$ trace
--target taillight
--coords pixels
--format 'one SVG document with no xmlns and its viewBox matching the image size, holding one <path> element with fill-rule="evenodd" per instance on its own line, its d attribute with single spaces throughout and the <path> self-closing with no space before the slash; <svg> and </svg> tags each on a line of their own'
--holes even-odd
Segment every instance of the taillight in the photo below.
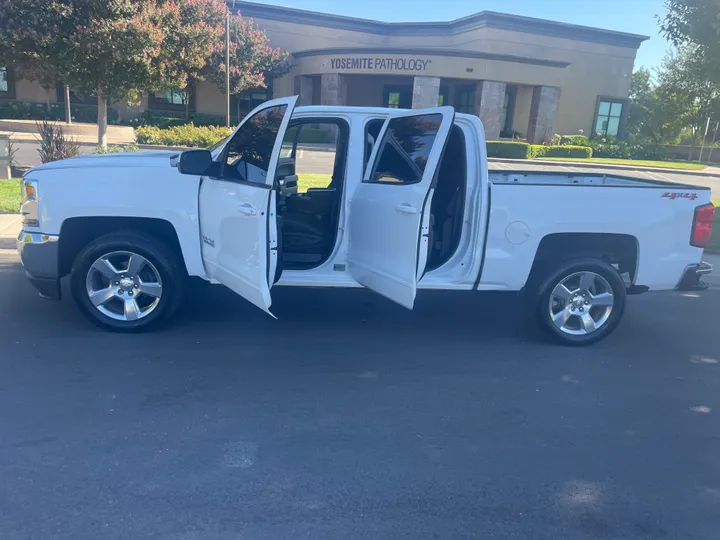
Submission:
<svg viewBox="0 0 720 540">
<path fill-rule="evenodd" d="M 690 243 L 693 247 L 705 248 L 711 237 L 715 212 L 715 208 L 713 204 L 707 204 L 696 208 L 695 210 Z"/>
</svg>

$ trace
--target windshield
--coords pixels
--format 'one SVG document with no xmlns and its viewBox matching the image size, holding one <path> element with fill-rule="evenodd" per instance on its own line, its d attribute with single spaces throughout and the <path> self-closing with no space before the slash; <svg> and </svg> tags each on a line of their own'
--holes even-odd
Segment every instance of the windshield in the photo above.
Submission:
<svg viewBox="0 0 720 540">
<path fill-rule="evenodd" d="M 230 136 L 227 137 L 222 139 L 207 149 L 211 152 L 213 159 L 214 159 L 219 155 L 223 148 L 229 137 Z"/>
</svg>

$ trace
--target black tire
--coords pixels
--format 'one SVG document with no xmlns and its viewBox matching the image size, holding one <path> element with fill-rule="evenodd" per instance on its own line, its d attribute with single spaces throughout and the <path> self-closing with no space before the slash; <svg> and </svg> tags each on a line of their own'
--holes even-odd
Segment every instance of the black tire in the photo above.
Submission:
<svg viewBox="0 0 720 540">
<path fill-rule="evenodd" d="M 623 316 L 626 303 L 626 287 L 618 271 L 611 265 L 601 259 L 591 258 L 583 258 L 563 262 L 549 272 L 536 289 L 533 295 L 536 299 L 534 309 L 536 321 L 545 336 L 556 342 L 574 346 L 583 346 L 595 343 L 609 336 L 616 328 Z M 553 321 L 551 310 L 551 297 L 555 288 L 567 278 L 584 272 L 596 274 L 604 279 L 611 289 L 613 304 L 609 315 L 598 329 L 581 335 L 574 335 L 560 329 Z M 582 322 L 579 311 L 583 308 L 573 306 L 572 324 L 580 326 Z M 604 313 L 600 307 L 594 307 L 595 315 Z M 596 286 L 604 286 L 601 279 L 597 281 L 601 284 Z M 562 309 L 562 305 L 555 309 Z"/>
<path fill-rule="evenodd" d="M 140 332 L 154 329 L 166 322 L 176 313 L 180 306 L 184 295 L 187 276 L 182 259 L 162 241 L 148 234 L 136 231 L 118 231 L 99 237 L 82 249 L 75 259 L 71 275 L 71 289 L 73 297 L 79 309 L 91 322 L 104 329 L 116 332 Z M 116 320 L 98 310 L 90 300 L 86 283 L 91 266 L 101 257 L 114 252 L 134 252 L 149 261 L 159 274 L 162 282 L 162 293 L 157 304 L 151 312 L 141 318 L 134 320 Z"/>
</svg>

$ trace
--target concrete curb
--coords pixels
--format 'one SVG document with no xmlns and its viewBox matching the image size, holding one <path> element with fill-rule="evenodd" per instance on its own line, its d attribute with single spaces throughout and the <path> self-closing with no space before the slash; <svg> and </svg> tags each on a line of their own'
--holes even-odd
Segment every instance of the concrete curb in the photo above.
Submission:
<svg viewBox="0 0 720 540">
<path fill-rule="evenodd" d="M 592 169 L 605 169 L 654 173 L 680 174 L 691 176 L 716 177 L 720 176 L 720 172 L 691 171 L 687 170 L 653 167 L 627 166 L 623 165 L 579 162 L 569 162 L 546 160 L 528 160 L 501 158 L 488 158 L 489 163 L 498 162 L 496 163 L 547 165 L 561 167 L 569 167 L 583 169 L 587 168 Z M 709 167 L 712 170 L 717 168 Z"/>
<path fill-rule="evenodd" d="M 0 214 L 0 249 L 16 249 L 16 239 L 22 228 L 20 214 Z"/>
</svg>

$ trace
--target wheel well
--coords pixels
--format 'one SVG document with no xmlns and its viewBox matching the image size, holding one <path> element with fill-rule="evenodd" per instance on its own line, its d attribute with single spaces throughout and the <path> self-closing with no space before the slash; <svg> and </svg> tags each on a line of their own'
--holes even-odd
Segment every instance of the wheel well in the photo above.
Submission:
<svg viewBox="0 0 720 540">
<path fill-rule="evenodd" d="M 620 273 L 628 272 L 632 281 L 635 277 L 638 261 L 638 241 L 634 236 L 622 234 L 600 233 L 559 233 L 546 236 L 540 242 L 530 274 L 529 281 L 535 278 L 540 278 L 550 267 L 564 261 L 584 257 L 590 257 L 599 258 L 611 264 L 618 266 Z"/>
<path fill-rule="evenodd" d="M 126 217 L 78 217 L 65 220 L 61 226 L 59 246 L 59 267 L 61 276 L 69 274 L 77 254 L 87 245 L 94 240 L 108 233 L 123 230 L 146 233 L 161 240 L 177 254 L 183 260 L 182 253 L 177 234 L 173 225 L 166 220 L 154 218 Z"/>
</svg>

